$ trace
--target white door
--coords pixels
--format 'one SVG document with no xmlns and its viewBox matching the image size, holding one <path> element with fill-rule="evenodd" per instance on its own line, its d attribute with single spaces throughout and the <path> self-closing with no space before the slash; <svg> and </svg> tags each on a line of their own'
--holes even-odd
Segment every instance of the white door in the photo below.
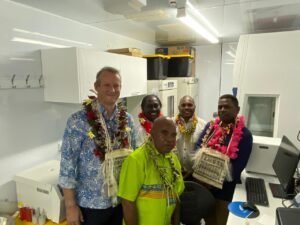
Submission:
<svg viewBox="0 0 300 225">
<path fill-rule="evenodd" d="M 176 115 L 177 111 L 177 89 L 169 89 L 167 90 L 160 90 L 159 92 L 159 96 L 161 100 L 162 104 L 162 111 L 163 115 L 170 117 L 174 117 Z"/>
</svg>

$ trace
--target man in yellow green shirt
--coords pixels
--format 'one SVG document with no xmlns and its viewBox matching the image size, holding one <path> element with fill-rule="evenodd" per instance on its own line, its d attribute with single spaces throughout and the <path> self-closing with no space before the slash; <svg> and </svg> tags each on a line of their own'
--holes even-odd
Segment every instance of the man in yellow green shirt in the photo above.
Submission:
<svg viewBox="0 0 300 225">
<path fill-rule="evenodd" d="M 127 157 L 122 166 L 119 183 L 119 188 L 118 195 L 122 200 L 125 225 L 180 225 L 179 217 L 180 213 L 179 208 L 179 195 L 184 191 L 184 184 L 182 176 L 180 163 L 175 154 L 171 150 L 175 147 L 176 141 L 176 127 L 171 118 L 161 117 L 154 121 L 149 140 Z"/>
</svg>

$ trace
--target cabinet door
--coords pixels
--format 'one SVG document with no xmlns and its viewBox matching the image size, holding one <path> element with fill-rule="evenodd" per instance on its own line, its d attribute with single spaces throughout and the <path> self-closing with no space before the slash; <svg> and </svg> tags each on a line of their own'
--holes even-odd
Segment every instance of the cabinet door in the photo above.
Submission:
<svg viewBox="0 0 300 225">
<path fill-rule="evenodd" d="M 80 86 L 78 72 L 78 66 L 77 48 L 68 48 L 64 49 L 60 48 L 58 49 L 46 49 L 41 51 L 42 61 L 42 67 L 43 75 L 45 80 L 44 97 L 44 101 L 57 102 L 78 103 L 80 98 L 79 90 Z"/>
<path fill-rule="evenodd" d="M 120 56 L 122 83 L 121 97 L 127 97 L 140 95 L 147 94 L 147 67 L 146 60 L 142 58 L 137 57 L 120 55 Z"/>
<path fill-rule="evenodd" d="M 79 49 L 80 53 L 78 55 L 79 69 L 80 77 L 79 75 L 80 88 L 80 92 L 81 100 L 87 99 L 88 95 L 94 95 L 90 90 L 90 89 L 94 89 L 94 83 L 96 79 L 96 75 L 103 67 L 108 66 L 113 67 L 119 70 L 121 69 L 120 66 L 120 61 L 118 57 L 118 55 L 110 53 L 104 52 L 99 52 L 91 50 L 83 49 Z"/>
</svg>

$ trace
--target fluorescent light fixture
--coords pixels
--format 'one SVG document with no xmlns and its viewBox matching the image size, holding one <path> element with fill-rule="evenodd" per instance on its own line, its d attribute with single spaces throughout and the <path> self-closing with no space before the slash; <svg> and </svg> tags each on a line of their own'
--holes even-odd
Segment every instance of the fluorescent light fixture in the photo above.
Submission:
<svg viewBox="0 0 300 225">
<path fill-rule="evenodd" d="M 193 11 L 196 11 L 197 13 L 197 10 L 188 2 L 190 6 L 192 6 L 192 10 L 190 7 L 180 8 L 177 9 L 177 18 L 179 18 L 179 20 L 188 26 L 192 29 L 210 42 L 215 44 L 219 42 L 218 38 L 213 34 L 204 26 L 198 21 L 202 20 L 202 22 L 204 21 L 200 18 L 199 20 L 199 15 Z"/>
<path fill-rule="evenodd" d="M 37 32 L 33 32 L 17 28 L 13 28 L 13 31 L 21 33 L 23 33 L 37 36 L 42 37 L 48 38 L 56 40 L 68 42 L 81 45 L 90 47 L 93 46 L 92 44 L 84 42 L 76 41 L 68 39 L 58 37 L 44 34 Z"/>
<path fill-rule="evenodd" d="M 226 51 L 226 55 L 227 54 L 233 58 L 236 58 L 236 55 L 230 51 Z"/>
<path fill-rule="evenodd" d="M 217 43 L 220 41 L 217 38 L 208 31 L 198 22 L 190 16 L 188 15 L 187 15 L 183 17 L 179 17 L 179 20 L 191 28 L 196 32 L 209 41 L 209 42 L 213 43 Z"/>
<path fill-rule="evenodd" d="M 233 62 L 228 62 L 223 64 L 232 65 L 235 63 Z"/>
<path fill-rule="evenodd" d="M 18 42 L 33 44 L 46 46 L 60 48 L 64 48 L 69 47 L 71 46 L 66 46 L 52 43 L 48 42 L 40 41 L 31 39 L 27 39 L 18 37 L 13 37 L 11 40 L 11 41 Z"/>
<path fill-rule="evenodd" d="M 11 59 L 9 60 L 18 61 L 35 61 L 35 59 L 31 58 L 24 58 L 16 57 L 12 57 L 8 59 Z"/>
<path fill-rule="evenodd" d="M 206 26 L 206 27 L 210 29 L 214 34 L 215 35 L 218 37 L 220 37 L 220 35 L 219 33 L 216 29 L 196 8 L 189 2 L 191 1 L 187 1 L 186 4 L 186 6 L 190 9 L 192 14 L 196 17 L 200 19 L 202 23 L 203 22 Z"/>
</svg>

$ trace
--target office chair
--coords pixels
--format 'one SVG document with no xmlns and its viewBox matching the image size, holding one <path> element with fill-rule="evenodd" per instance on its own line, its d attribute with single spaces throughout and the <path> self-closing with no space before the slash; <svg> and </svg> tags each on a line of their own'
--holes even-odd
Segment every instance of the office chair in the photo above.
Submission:
<svg viewBox="0 0 300 225">
<path fill-rule="evenodd" d="M 211 212 L 214 208 L 215 202 L 215 198 L 207 188 L 195 182 L 189 181 L 185 181 L 185 189 L 181 196 L 180 197 L 180 222 L 186 225 L 199 225 L 201 219 L 207 217 Z"/>
</svg>

